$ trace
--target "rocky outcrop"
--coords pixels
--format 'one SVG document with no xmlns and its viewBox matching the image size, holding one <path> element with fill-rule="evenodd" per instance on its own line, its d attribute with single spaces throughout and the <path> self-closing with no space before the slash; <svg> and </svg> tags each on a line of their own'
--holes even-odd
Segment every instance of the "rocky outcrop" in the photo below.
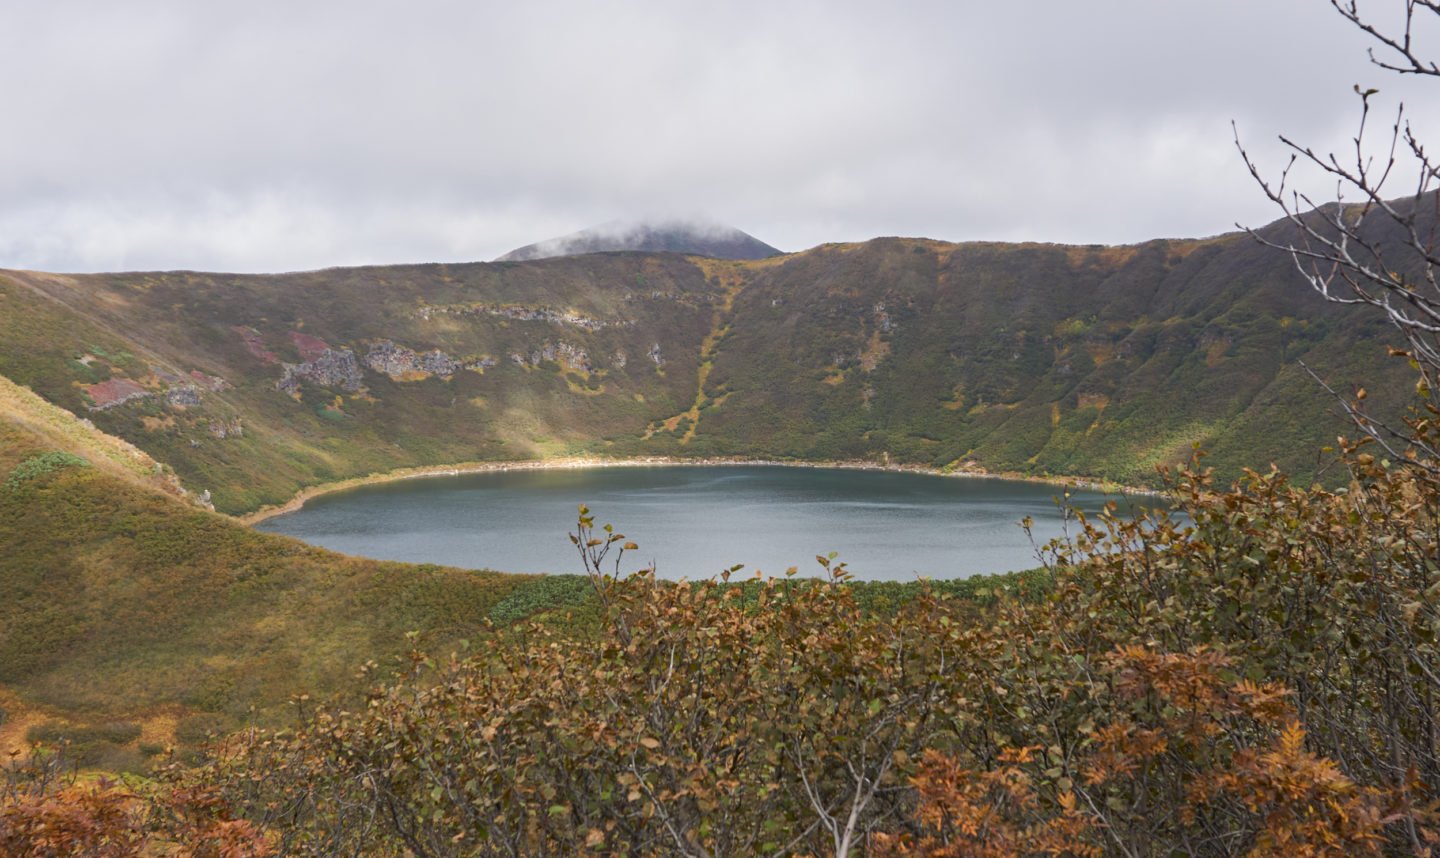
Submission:
<svg viewBox="0 0 1440 858">
<path fill-rule="evenodd" d="M 370 344 L 364 362 L 372 370 L 386 375 L 395 381 L 409 381 L 431 376 L 439 376 L 448 379 L 463 368 L 462 364 L 438 348 L 421 354 L 387 339 Z M 494 360 L 485 358 L 490 361 L 489 365 L 494 366 Z M 480 366 L 481 372 L 486 367 Z"/>
<path fill-rule="evenodd" d="M 238 438 L 244 436 L 242 418 L 236 417 L 230 420 L 213 420 L 208 423 L 208 432 L 217 439 L 223 440 L 227 438 Z"/>
<path fill-rule="evenodd" d="M 338 388 L 347 392 L 356 392 L 361 389 L 363 377 L 359 362 L 351 350 L 326 348 L 312 360 L 299 364 L 282 363 L 283 375 L 276 384 L 277 388 L 293 396 L 298 395 L 302 382 L 309 382 L 321 386 Z"/>
<path fill-rule="evenodd" d="M 713 305 L 722 301 L 720 296 L 707 293 L 699 293 L 659 290 L 651 290 L 647 292 L 627 292 L 622 297 L 622 301 L 631 302 L 650 300 L 671 302 L 691 307 L 697 307 Z"/>
<path fill-rule="evenodd" d="M 662 367 L 665 362 L 662 354 L 660 345 L 657 343 L 652 346 L 647 355 L 657 367 Z"/>
<path fill-rule="evenodd" d="M 446 378 L 450 377 L 461 369 L 461 364 L 439 349 L 435 349 L 417 356 L 416 365 L 421 371 Z"/>
<path fill-rule="evenodd" d="M 520 352 L 511 352 L 509 356 L 512 362 L 523 367 L 537 367 L 546 362 L 558 363 L 569 369 L 587 373 L 594 371 L 588 352 L 582 347 L 563 341 L 557 343 L 548 341 L 526 355 Z"/>
<path fill-rule="evenodd" d="M 219 392 L 232 386 L 222 378 L 208 375 L 198 370 L 191 370 L 188 375 L 180 375 L 162 367 L 152 365 L 151 370 L 155 377 L 167 386 L 164 396 L 167 404 L 178 407 L 190 407 L 202 405 L 202 391 Z"/>
<path fill-rule="evenodd" d="M 395 380 L 399 380 L 416 371 L 416 353 L 412 350 L 388 340 L 383 340 L 370 344 L 365 359 L 366 366 L 373 371 L 386 375 Z"/>
<path fill-rule="evenodd" d="M 536 321 L 575 328 L 591 332 L 613 327 L 627 327 L 634 324 L 634 320 L 620 319 L 609 320 L 595 318 L 570 310 L 563 310 L 542 306 L 490 304 L 452 304 L 448 305 L 425 305 L 416 311 L 416 316 L 427 321 L 436 315 L 469 316 L 484 315 L 520 321 Z"/>
<path fill-rule="evenodd" d="M 183 383 L 169 387 L 165 394 L 165 400 L 168 405 L 179 407 L 187 407 L 200 406 L 202 402 L 199 388 L 191 383 Z"/>
<path fill-rule="evenodd" d="M 891 333 L 896 327 L 886 309 L 885 302 L 879 302 L 874 307 L 874 317 L 880 333 Z"/>
<path fill-rule="evenodd" d="M 223 378 L 216 376 L 210 376 L 198 370 L 191 370 L 189 374 L 192 380 L 203 388 L 213 392 L 220 392 L 233 386 Z"/>
</svg>

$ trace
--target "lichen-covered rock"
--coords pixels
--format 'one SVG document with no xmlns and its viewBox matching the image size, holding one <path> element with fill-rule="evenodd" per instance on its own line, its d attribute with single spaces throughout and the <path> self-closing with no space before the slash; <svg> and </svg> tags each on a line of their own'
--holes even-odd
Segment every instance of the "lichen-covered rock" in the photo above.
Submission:
<svg viewBox="0 0 1440 858">
<path fill-rule="evenodd" d="M 593 370 L 586 350 L 578 346 L 565 342 L 561 342 L 555 347 L 557 359 L 569 368 L 587 373 Z"/>
<path fill-rule="evenodd" d="M 886 309 L 885 303 L 879 302 L 874 307 L 874 316 L 878 327 L 881 333 L 891 333 L 896 327 Z"/>
<path fill-rule="evenodd" d="M 413 350 L 388 340 L 381 340 L 370 345 L 365 358 L 366 365 L 372 370 L 386 375 L 393 379 L 398 380 L 416 371 L 416 354 Z"/>
<path fill-rule="evenodd" d="M 191 383 L 182 383 L 168 388 L 165 394 L 167 404 L 178 407 L 190 407 L 202 405 L 202 401 L 199 388 Z"/>
<path fill-rule="evenodd" d="M 436 349 L 419 355 L 416 360 L 417 367 L 422 371 L 435 375 L 448 378 L 461 369 L 461 365 L 440 349 Z"/>
<path fill-rule="evenodd" d="M 388 340 L 382 340 L 371 344 L 365 358 L 365 363 L 371 370 L 382 373 L 397 381 L 413 381 L 431 375 L 449 378 L 462 368 L 461 364 L 442 350 L 436 349 L 423 353 L 417 353 L 411 349 Z"/>
<path fill-rule="evenodd" d="M 575 311 L 558 309 L 552 307 L 496 304 L 451 304 L 447 305 L 425 305 L 415 310 L 415 315 L 422 320 L 428 320 L 437 315 L 470 316 L 484 315 L 519 321 L 532 321 L 577 328 L 588 332 L 592 332 L 612 327 L 628 327 L 635 323 L 631 319 L 602 319 L 591 317 Z"/>
<path fill-rule="evenodd" d="M 321 386 L 338 388 L 348 392 L 358 392 L 362 385 L 362 373 L 358 360 L 350 349 L 335 350 L 327 348 L 313 360 L 300 364 L 282 363 L 282 377 L 277 383 L 277 388 L 292 395 L 298 394 L 302 382 L 309 382 Z"/>
</svg>

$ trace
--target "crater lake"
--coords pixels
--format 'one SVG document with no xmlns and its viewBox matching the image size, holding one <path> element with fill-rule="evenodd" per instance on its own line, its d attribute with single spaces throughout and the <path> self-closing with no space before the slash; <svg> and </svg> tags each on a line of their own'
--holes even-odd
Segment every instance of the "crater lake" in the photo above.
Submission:
<svg viewBox="0 0 1440 858">
<path fill-rule="evenodd" d="M 312 498 L 301 509 L 258 522 L 257 529 L 286 534 L 336 551 L 373 558 L 529 573 L 581 573 L 581 563 L 567 535 L 575 527 L 578 504 L 588 504 L 598 526 L 611 523 L 640 549 L 626 554 L 621 573 L 654 564 L 660 577 L 699 579 L 743 563 L 742 575 L 782 575 L 793 565 L 806 577 L 825 574 L 815 557 L 833 552 L 859 580 L 945 579 L 1039 567 L 1035 546 L 1063 534 L 1066 523 L 1056 499 L 1066 490 L 1061 486 L 1021 481 L 874 470 L 763 465 L 665 465 L 514 470 L 410 479 L 365 486 Z M 1070 506 L 1092 515 L 1113 499 L 1124 508 L 1158 503 L 1158 499 L 1071 489 Z M 1020 523 L 1031 517 L 1034 543 Z"/>
</svg>

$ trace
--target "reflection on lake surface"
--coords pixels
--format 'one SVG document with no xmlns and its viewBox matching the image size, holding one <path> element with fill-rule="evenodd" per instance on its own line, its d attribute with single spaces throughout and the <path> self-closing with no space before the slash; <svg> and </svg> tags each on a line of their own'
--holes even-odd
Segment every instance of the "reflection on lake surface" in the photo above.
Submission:
<svg viewBox="0 0 1440 858">
<path fill-rule="evenodd" d="M 610 521 L 642 550 L 627 555 L 623 572 L 654 562 L 663 577 L 706 578 L 738 563 L 777 576 L 793 565 L 806 575 L 823 574 L 813 556 L 834 551 L 858 578 L 876 580 L 967 577 L 974 574 L 1025 569 L 1039 566 L 1034 549 L 1019 523 L 1027 515 L 1035 521 L 1035 537 L 1042 542 L 1062 533 L 1062 517 L 1054 499 L 1063 489 L 1037 483 L 876 471 L 744 465 L 625 467 L 500 472 L 400 481 L 314 498 L 302 510 L 261 522 L 256 529 L 287 534 L 342 552 L 376 558 L 521 572 L 579 573 L 580 565 L 566 534 L 574 527 L 578 503 L 589 504 L 599 525 Z M 1109 497 L 1092 491 L 1075 491 L 1071 504 L 1088 512 L 1098 511 Z"/>
</svg>

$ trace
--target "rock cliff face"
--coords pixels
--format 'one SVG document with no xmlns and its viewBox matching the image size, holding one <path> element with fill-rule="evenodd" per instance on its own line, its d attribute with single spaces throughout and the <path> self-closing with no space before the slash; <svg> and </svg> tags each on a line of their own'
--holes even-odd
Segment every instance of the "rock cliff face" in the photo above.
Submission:
<svg viewBox="0 0 1440 858">
<path fill-rule="evenodd" d="M 517 365 L 534 368 L 548 362 L 557 363 L 564 367 L 588 374 L 595 370 L 587 350 L 580 346 L 564 341 L 557 342 L 546 341 L 527 353 L 514 351 L 510 355 L 511 362 Z M 622 353 L 617 368 L 625 366 Z"/>
<path fill-rule="evenodd" d="M 172 406 L 187 407 L 200 406 L 202 402 L 199 388 L 195 385 L 190 383 L 183 383 L 168 388 L 165 395 L 166 403 Z"/>
<path fill-rule="evenodd" d="M 462 364 L 440 349 L 435 349 L 422 353 L 388 340 L 380 340 L 370 345 L 365 358 L 365 365 L 373 371 L 384 374 L 396 381 L 412 381 L 431 376 L 437 376 L 448 379 L 463 368 Z M 476 362 L 479 370 L 485 368 L 482 360 Z M 494 366 L 493 358 L 488 365 Z"/>
<path fill-rule="evenodd" d="M 298 396 L 302 382 L 309 382 L 320 386 L 337 388 L 347 392 L 359 392 L 363 383 L 363 375 L 358 361 L 351 350 L 325 348 L 312 360 L 299 364 L 282 363 L 282 378 L 276 384 L 277 388 L 293 396 Z"/>
<path fill-rule="evenodd" d="M 522 321 L 538 321 L 555 325 L 573 327 L 590 333 L 608 328 L 633 326 L 634 319 L 604 319 L 591 317 L 573 310 L 517 305 L 485 304 L 450 304 L 446 305 L 423 306 L 416 311 L 416 316 L 427 321 L 440 316 L 485 316 Z"/>
</svg>

